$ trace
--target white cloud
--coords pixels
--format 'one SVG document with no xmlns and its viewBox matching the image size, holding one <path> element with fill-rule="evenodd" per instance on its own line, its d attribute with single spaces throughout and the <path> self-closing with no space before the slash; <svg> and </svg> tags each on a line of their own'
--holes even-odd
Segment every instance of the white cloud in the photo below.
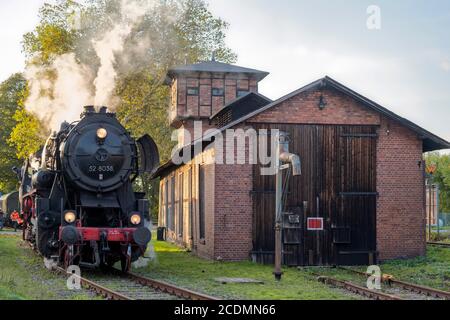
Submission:
<svg viewBox="0 0 450 320">
<path fill-rule="evenodd" d="M 255 1 L 241 2 L 237 6 L 237 0 L 224 1 L 211 0 L 211 9 L 230 23 L 230 29 L 227 35 L 227 43 L 238 55 L 238 65 L 267 71 L 271 74 L 261 82 L 260 89 L 261 93 L 275 99 L 326 75 L 331 77 L 398 114 L 443 137 L 450 138 L 446 123 L 449 116 L 450 91 L 445 90 L 447 79 L 441 79 L 432 66 L 439 65 L 441 61 L 449 61 L 448 56 L 437 43 L 435 49 L 424 47 L 425 43 L 418 43 L 420 50 L 411 50 L 401 45 L 401 41 L 394 41 L 389 34 L 370 34 L 377 45 L 372 45 L 357 32 L 323 32 L 314 25 L 304 19 L 292 19 L 286 14 L 264 6 L 255 5 Z M 287 6 L 285 1 L 273 7 Z"/>
<path fill-rule="evenodd" d="M 260 89 L 263 94 L 275 99 L 311 82 L 327 75 L 348 86 L 352 89 L 385 106 L 393 111 L 414 121 L 424 116 L 424 98 L 422 84 L 413 80 L 414 76 L 409 65 L 404 61 L 395 57 L 379 55 L 372 55 L 362 52 L 341 52 L 334 48 L 315 47 L 309 44 L 286 43 L 281 45 L 267 46 L 262 42 L 249 42 L 247 37 L 235 35 L 233 41 L 233 47 L 239 54 L 239 65 L 260 69 L 271 73 L 261 84 Z"/>
<path fill-rule="evenodd" d="M 0 1 L 0 42 L 2 46 L 1 52 L 2 62 L 0 66 L 0 81 L 2 81 L 9 77 L 12 73 L 23 71 L 25 58 L 22 52 L 22 47 L 21 43 L 23 34 L 33 30 L 38 21 L 38 12 L 39 8 L 44 2 L 44 0 L 16 0 L 14 1 Z M 54 2 L 53 1 L 45 1 L 47 2 Z"/>
</svg>

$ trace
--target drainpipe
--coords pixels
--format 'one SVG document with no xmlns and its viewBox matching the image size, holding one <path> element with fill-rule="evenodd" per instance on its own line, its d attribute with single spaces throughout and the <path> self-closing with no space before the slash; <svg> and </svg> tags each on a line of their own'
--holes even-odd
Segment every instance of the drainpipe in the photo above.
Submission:
<svg viewBox="0 0 450 320">
<path fill-rule="evenodd" d="M 277 140 L 277 145 L 278 155 L 276 159 L 276 196 L 275 229 L 275 264 L 273 273 L 276 280 L 280 281 L 283 274 L 281 270 L 282 258 L 282 216 L 283 204 L 282 202 L 283 190 L 282 171 L 292 166 L 292 173 L 295 177 L 301 174 L 301 164 L 299 156 L 291 153 L 289 153 L 289 142 L 287 133 L 283 132 L 279 132 L 276 138 Z"/>
</svg>

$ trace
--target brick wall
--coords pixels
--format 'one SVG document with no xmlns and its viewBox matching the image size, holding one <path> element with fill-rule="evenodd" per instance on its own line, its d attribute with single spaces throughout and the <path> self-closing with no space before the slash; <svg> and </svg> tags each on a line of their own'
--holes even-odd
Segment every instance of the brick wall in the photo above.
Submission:
<svg viewBox="0 0 450 320">
<path fill-rule="evenodd" d="M 388 259 L 400 257 L 410 257 L 425 254 L 425 225 L 423 168 L 418 166 L 422 159 L 422 142 L 415 133 L 395 122 L 387 119 L 361 105 L 359 102 L 332 89 L 326 89 L 321 91 L 312 91 L 300 94 L 246 121 L 247 126 L 253 123 L 278 123 L 360 125 L 380 125 L 377 146 L 377 189 L 379 196 L 377 203 L 377 249 L 380 253 L 380 259 Z M 252 200 L 250 194 L 252 187 L 252 165 L 212 165 L 209 169 L 207 184 L 210 192 L 207 203 L 206 238 L 204 244 L 199 243 L 196 251 L 198 255 L 212 259 L 235 260 L 247 260 L 252 247 Z M 327 104 L 324 110 L 319 110 L 318 101 L 322 94 Z M 245 87 L 245 82 L 238 85 Z"/>
<path fill-rule="evenodd" d="M 300 94 L 252 118 L 247 122 L 272 123 L 325 124 L 360 125 L 380 125 L 379 136 L 377 143 L 377 190 L 379 194 L 377 202 L 377 249 L 380 254 L 379 259 L 390 259 L 402 257 L 412 257 L 424 254 L 426 247 L 423 167 L 418 165 L 422 160 L 422 142 L 415 133 L 400 124 L 383 117 L 363 106 L 352 98 L 331 89 L 327 89 L 323 91 L 313 91 Z M 318 105 L 319 98 L 323 94 L 327 105 L 324 110 L 319 110 Z"/>
<path fill-rule="evenodd" d="M 386 118 L 382 118 L 377 146 L 377 189 L 379 196 L 377 203 L 377 247 L 381 260 L 405 257 L 412 257 L 424 254 L 426 249 L 424 194 L 424 185 L 423 164 L 419 165 L 422 161 L 422 141 L 418 139 L 417 135 L 408 129 Z"/>
<path fill-rule="evenodd" d="M 160 203 L 158 225 L 162 227 L 168 227 L 166 219 L 166 203 L 179 202 L 181 197 L 179 192 L 180 180 L 180 174 L 183 174 L 183 202 L 182 237 L 177 232 L 180 228 L 180 206 L 175 205 L 174 216 L 174 230 L 168 229 L 166 234 L 168 241 L 173 242 L 190 249 L 201 257 L 210 258 L 214 258 L 214 246 L 215 240 L 214 235 L 215 215 L 214 217 L 215 179 L 215 167 L 212 161 L 214 150 L 210 149 L 201 154 L 196 156 L 192 161 L 174 170 L 160 179 Z M 203 166 L 205 173 L 205 237 L 201 238 L 199 232 L 199 166 Z M 170 187 L 167 199 L 164 193 L 165 186 L 174 176 L 176 186 L 175 199 L 170 199 Z M 192 179 L 188 180 L 191 173 Z"/>
<path fill-rule="evenodd" d="M 197 254 L 202 257 L 209 258 L 214 258 L 215 254 L 215 235 L 216 237 L 214 225 L 217 224 L 216 218 L 214 213 L 215 211 L 215 168 L 214 164 L 202 164 L 204 170 L 205 176 L 205 207 L 204 211 L 205 219 L 205 238 L 201 240 L 198 236 L 197 243 Z"/>
<path fill-rule="evenodd" d="M 178 120 L 186 118 L 208 118 L 213 114 L 217 112 L 221 109 L 228 103 L 236 99 L 238 90 L 258 92 L 258 83 L 255 79 L 249 78 L 244 74 L 233 74 L 211 73 L 204 73 L 195 73 L 185 76 L 179 76 L 176 80 L 172 82 L 172 96 L 170 118 L 172 124 L 175 124 Z M 212 89 L 222 89 L 224 93 L 223 96 L 213 96 Z M 188 88 L 196 88 L 198 91 L 198 95 L 188 95 Z"/>
<path fill-rule="evenodd" d="M 253 177 L 252 164 L 246 164 L 236 164 L 232 165 L 224 164 L 216 164 L 215 187 L 215 223 L 214 227 L 215 231 L 215 259 L 232 260 L 248 260 L 252 249 L 252 215 L 253 213 L 252 200 L 250 192 L 253 187 Z M 236 143 L 234 155 L 234 163 L 237 163 L 238 146 Z M 244 154 L 248 154 L 248 139 L 243 149 Z"/>
<path fill-rule="evenodd" d="M 376 113 L 365 108 L 360 103 L 349 97 L 341 94 L 335 90 L 330 89 L 326 89 L 322 91 L 317 90 L 299 94 L 264 112 L 250 119 L 249 122 L 275 123 L 324 124 L 335 124 L 374 125 L 380 124 L 380 116 Z M 319 110 L 318 103 L 321 95 L 323 95 L 327 104 L 324 110 Z"/>
</svg>

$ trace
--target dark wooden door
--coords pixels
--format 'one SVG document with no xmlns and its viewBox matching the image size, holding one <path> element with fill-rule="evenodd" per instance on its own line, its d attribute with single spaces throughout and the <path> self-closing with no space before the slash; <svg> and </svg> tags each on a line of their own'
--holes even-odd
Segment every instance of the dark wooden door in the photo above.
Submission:
<svg viewBox="0 0 450 320">
<path fill-rule="evenodd" d="M 340 171 L 339 184 L 336 189 L 336 207 L 331 218 L 332 242 L 334 250 L 334 259 L 339 265 L 370 264 L 376 263 L 376 200 L 377 196 L 376 189 L 376 140 L 377 136 L 375 127 L 342 127 L 340 131 L 338 160 Z"/>
<path fill-rule="evenodd" d="M 258 129 L 277 129 L 290 133 L 290 151 L 300 155 L 302 163 L 302 175 L 290 179 L 286 206 L 283 211 L 300 216 L 300 224 L 285 223 L 288 227 L 283 230 L 283 253 L 284 263 L 288 265 L 314 265 L 359 264 L 371 262 L 375 251 L 376 183 L 376 127 L 368 126 L 297 125 L 258 125 Z M 260 166 L 254 166 L 253 211 L 254 218 L 253 235 L 253 260 L 265 263 L 273 263 L 275 204 L 275 177 L 260 175 Z M 307 230 L 307 218 L 324 218 L 324 231 Z"/>
</svg>

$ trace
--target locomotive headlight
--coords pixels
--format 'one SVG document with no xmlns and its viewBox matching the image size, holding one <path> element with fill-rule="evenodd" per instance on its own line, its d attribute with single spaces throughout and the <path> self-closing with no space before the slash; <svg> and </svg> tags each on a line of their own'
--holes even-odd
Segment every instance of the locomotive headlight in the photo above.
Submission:
<svg viewBox="0 0 450 320">
<path fill-rule="evenodd" d="M 141 222 L 141 218 L 139 214 L 133 214 L 130 218 L 131 223 L 134 225 L 139 225 Z"/>
<path fill-rule="evenodd" d="M 72 211 L 66 211 L 64 215 L 64 219 L 66 223 L 71 224 L 74 222 L 75 222 L 76 218 L 76 213 Z"/>
<path fill-rule="evenodd" d="M 97 131 L 97 137 L 98 139 L 103 140 L 106 138 L 108 133 L 106 129 L 104 128 L 99 128 Z"/>
</svg>

